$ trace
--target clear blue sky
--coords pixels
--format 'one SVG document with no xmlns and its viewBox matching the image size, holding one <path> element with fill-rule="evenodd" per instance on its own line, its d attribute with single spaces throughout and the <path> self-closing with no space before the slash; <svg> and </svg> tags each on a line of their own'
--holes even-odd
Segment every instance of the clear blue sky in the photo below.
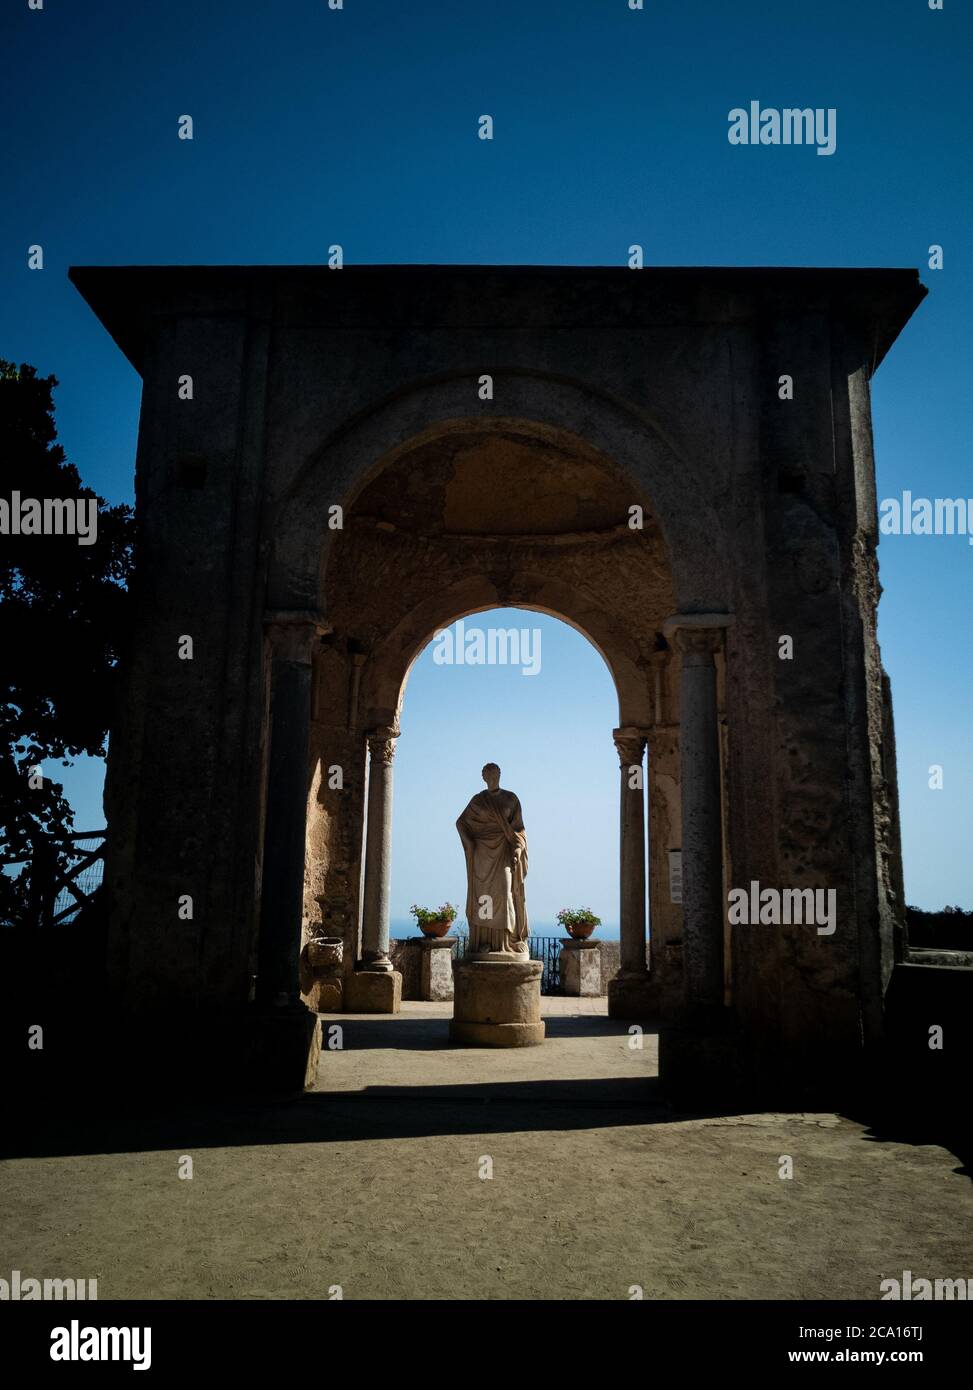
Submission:
<svg viewBox="0 0 973 1390">
<path fill-rule="evenodd" d="M 919 266 L 931 293 L 873 382 L 879 495 L 972 496 L 973 392 L 970 160 L 972 16 L 959 0 L 934 13 L 925 0 L 818 0 L 805 4 L 650 1 L 637 13 L 623 0 L 498 0 L 488 5 L 349 0 L 336 12 L 323 0 L 270 4 L 253 0 L 102 0 L 91 6 L 52 0 L 33 13 L 25 0 L 7 0 L 0 21 L 5 195 L 0 206 L 0 354 L 57 374 L 60 438 L 85 479 L 111 500 L 130 499 L 140 382 L 65 277 L 70 263 L 313 263 L 338 241 L 350 263 L 467 262 L 622 264 L 630 242 L 643 244 L 649 264 Z M 552 668 L 534 682 L 507 672 L 525 720 L 498 750 L 485 683 L 467 691 L 433 679 L 422 663 L 413 672 L 397 776 L 395 916 L 413 901 L 459 892 L 452 821 L 478 779 L 459 776 L 455 755 L 435 757 L 452 719 L 477 720 L 485 755 L 504 763 L 505 782 L 523 794 L 533 834 L 534 917 L 545 921 L 569 899 L 617 915 L 614 778 L 608 674 L 580 638 L 543 623 Z M 907 897 L 918 905 L 973 904 L 970 596 L 973 549 L 964 537 L 911 537 L 883 541 L 880 637 L 896 700 Z M 838 152 L 728 145 L 727 112 L 750 103 L 837 108 Z M 567 795 L 571 771 L 605 809 L 605 823 L 592 846 L 548 859 L 541 848 L 577 831 L 578 815 Z M 412 832 L 434 807 L 445 828 L 441 862 L 420 885 L 409 865 Z M 69 781 L 83 822 L 101 819 L 88 772 Z M 44 245 L 45 271 L 26 270 L 26 247 Z M 945 246 L 945 269 L 925 269 L 929 244 Z M 480 114 L 496 119 L 492 144 L 475 138 Z M 194 142 L 176 139 L 177 117 L 194 116 Z M 944 790 L 926 786 L 931 763 L 944 765 Z"/>
<path fill-rule="evenodd" d="M 603 920 L 607 933 L 618 921 L 619 766 L 611 731 L 618 725 L 618 706 L 613 680 L 604 661 L 587 639 L 563 622 L 529 610 L 499 609 L 466 618 L 465 629 L 512 628 L 539 633 L 530 648 L 535 676 L 509 665 L 447 665 L 434 662 L 435 643 L 427 646 L 409 674 L 395 762 L 392 901 L 394 917 L 405 918 L 412 903 L 438 907 L 446 897 L 465 913 L 465 860 L 454 822 L 472 795 L 485 789 L 480 773 L 486 761 L 500 764 L 503 785 L 521 797 L 528 839 L 527 907 L 533 926 L 552 923 L 558 908 L 588 906 Z"/>
</svg>

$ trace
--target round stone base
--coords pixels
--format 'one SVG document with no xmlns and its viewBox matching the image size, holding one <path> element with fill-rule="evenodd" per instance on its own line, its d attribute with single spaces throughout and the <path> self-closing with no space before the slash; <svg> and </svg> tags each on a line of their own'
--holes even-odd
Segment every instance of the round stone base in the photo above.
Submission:
<svg viewBox="0 0 973 1390">
<path fill-rule="evenodd" d="M 450 1040 L 466 1045 L 502 1047 L 531 1046 L 544 1042 L 545 1027 L 540 1015 L 540 987 L 543 968 L 541 962 L 524 958 L 509 957 L 499 960 L 474 959 L 454 962 L 454 1017 L 450 1027 Z"/>
<path fill-rule="evenodd" d="M 537 1045 L 545 1041 L 545 1025 L 543 1021 L 536 1023 L 488 1023 L 466 1022 L 454 1019 L 450 1025 L 450 1040 L 465 1045 L 492 1047 L 516 1047 Z"/>
</svg>

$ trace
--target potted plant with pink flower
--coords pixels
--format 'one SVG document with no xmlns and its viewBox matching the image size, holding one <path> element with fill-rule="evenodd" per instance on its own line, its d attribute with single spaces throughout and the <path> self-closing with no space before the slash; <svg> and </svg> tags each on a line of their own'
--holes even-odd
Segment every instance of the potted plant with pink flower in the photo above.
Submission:
<svg viewBox="0 0 973 1390">
<path fill-rule="evenodd" d="M 601 920 L 587 908 L 563 909 L 558 912 L 557 919 L 560 925 L 564 927 L 570 938 L 577 940 L 585 940 L 590 937 L 597 926 L 601 924 Z"/>
</svg>

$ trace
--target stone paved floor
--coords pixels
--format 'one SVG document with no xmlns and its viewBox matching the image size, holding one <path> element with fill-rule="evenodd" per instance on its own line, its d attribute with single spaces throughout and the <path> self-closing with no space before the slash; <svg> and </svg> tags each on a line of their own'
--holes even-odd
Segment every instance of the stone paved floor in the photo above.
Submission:
<svg viewBox="0 0 973 1390">
<path fill-rule="evenodd" d="M 346 1298 L 627 1298 L 633 1284 L 653 1298 L 876 1298 L 886 1276 L 971 1277 L 971 1186 L 956 1156 L 936 1145 L 913 1145 L 873 1133 L 857 1122 L 829 1114 L 672 1115 L 657 1093 L 655 1037 L 633 1049 L 627 1027 L 606 1018 L 604 1001 L 547 1000 L 548 1040 L 543 1047 L 497 1051 L 454 1048 L 446 1040 L 450 1005 L 406 1004 L 398 1018 L 335 1016 L 324 1023 L 342 1028 L 342 1049 L 324 1051 L 316 1092 L 286 1103 L 130 1108 L 86 1130 L 74 1123 L 25 1138 L 0 1176 L 0 1268 L 41 1276 L 98 1277 L 101 1298 L 325 1298 L 338 1285 Z M 782 1154 L 793 1158 L 793 1180 L 778 1177 Z M 184 1155 L 193 1159 L 192 1180 L 177 1176 Z"/>
</svg>

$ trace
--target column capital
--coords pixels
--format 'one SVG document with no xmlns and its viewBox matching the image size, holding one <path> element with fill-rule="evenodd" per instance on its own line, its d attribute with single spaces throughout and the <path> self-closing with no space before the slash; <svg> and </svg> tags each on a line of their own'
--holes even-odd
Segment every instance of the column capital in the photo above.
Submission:
<svg viewBox="0 0 973 1390">
<path fill-rule="evenodd" d="M 400 736 L 400 729 L 395 726 L 381 726 L 371 730 L 366 734 L 371 760 L 388 766 L 392 765 L 395 753 L 395 740 Z"/>
<path fill-rule="evenodd" d="M 634 765 L 640 766 L 643 760 L 646 743 L 645 731 L 636 726 L 624 726 L 613 730 L 613 738 L 619 758 L 620 765 L 623 769 Z"/>
<path fill-rule="evenodd" d="M 264 620 L 264 631 L 270 642 L 274 658 L 303 665 L 310 665 L 313 643 L 319 638 L 333 631 L 333 626 L 324 620 L 320 614 L 312 610 L 274 610 L 266 614 Z"/>
<path fill-rule="evenodd" d="M 664 635 L 684 657 L 708 658 L 720 650 L 723 644 L 725 630 L 734 624 L 734 615 L 725 613 L 675 614 L 666 620 L 663 626 Z"/>
</svg>

